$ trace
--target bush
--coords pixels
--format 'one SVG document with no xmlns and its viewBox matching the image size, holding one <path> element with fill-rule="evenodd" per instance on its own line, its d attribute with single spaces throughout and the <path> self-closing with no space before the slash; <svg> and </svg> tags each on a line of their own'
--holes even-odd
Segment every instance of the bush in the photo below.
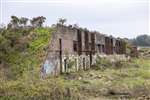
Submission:
<svg viewBox="0 0 150 100">
<path fill-rule="evenodd" d="M 99 69 L 103 70 L 112 66 L 112 63 L 108 60 L 105 58 L 98 57 L 96 60 L 96 64 L 95 62 L 94 67 L 95 69 Z"/>
<path fill-rule="evenodd" d="M 45 79 L 44 80 L 39 78 L 39 70 L 35 70 L 33 71 L 29 71 L 27 72 L 21 77 L 17 80 L 13 81 L 11 81 L 0 79 L 0 85 L 1 83 L 0 90 L 0 95 L 1 95 L 0 99 L 3 100 L 13 100 L 11 99 L 17 100 L 21 100 L 19 99 L 26 100 L 34 100 L 32 99 L 39 100 L 74 100 L 78 100 L 79 96 L 78 91 L 72 84 L 68 84 L 68 82 L 63 79 L 59 78 L 53 78 L 53 77 Z"/>
<path fill-rule="evenodd" d="M 0 62 L 3 63 L 5 62 L 9 67 L 9 68 L 12 72 L 12 75 L 10 75 L 15 77 L 13 78 L 17 78 L 17 77 L 22 75 L 25 72 L 23 71 L 32 70 L 35 68 L 40 67 L 41 64 L 43 60 L 45 53 L 44 48 L 46 48 L 49 44 L 49 42 L 51 38 L 51 34 L 53 31 L 53 29 L 49 28 L 36 28 L 34 29 L 25 30 L 23 29 L 13 30 L 9 30 L 5 31 L 5 34 L 0 34 Z"/>
</svg>

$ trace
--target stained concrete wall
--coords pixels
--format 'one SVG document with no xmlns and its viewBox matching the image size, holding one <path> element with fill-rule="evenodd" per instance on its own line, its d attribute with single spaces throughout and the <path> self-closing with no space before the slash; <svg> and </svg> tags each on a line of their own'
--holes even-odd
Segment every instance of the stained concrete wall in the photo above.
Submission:
<svg viewBox="0 0 150 100">
<path fill-rule="evenodd" d="M 81 56 L 75 55 L 77 56 L 73 55 L 63 55 L 62 58 L 62 72 L 65 73 L 75 72 L 77 71 L 90 69 L 90 56 L 84 55 L 79 55 Z M 43 67 L 44 72 L 43 73 L 50 75 L 56 75 L 60 74 L 60 61 L 59 56 L 54 55 L 49 57 L 45 60 Z M 92 58 L 92 64 L 93 66 L 96 62 L 96 59 L 100 58 L 98 57 L 104 58 L 111 61 L 111 62 L 120 61 L 127 61 L 130 59 L 128 58 L 124 55 L 106 55 L 102 54 L 100 55 L 93 55 Z"/>
</svg>

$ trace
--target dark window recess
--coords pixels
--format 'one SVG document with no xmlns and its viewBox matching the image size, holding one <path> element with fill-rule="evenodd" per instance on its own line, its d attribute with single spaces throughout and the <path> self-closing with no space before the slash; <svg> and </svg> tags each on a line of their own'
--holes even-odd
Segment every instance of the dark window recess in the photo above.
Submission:
<svg viewBox="0 0 150 100">
<path fill-rule="evenodd" d="M 109 38 L 107 37 L 105 37 L 105 53 L 108 54 L 109 54 Z"/>
<path fill-rule="evenodd" d="M 64 69 L 66 73 L 67 70 L 67 59 L 64 59 Z"/>
<path fill-rule="evenodd" d="M 83 58 L 83 69 L 86 70 L 85 63 L 85 58 Z"/>
<path fill-rule="evenodd" d="M 118 55 L 119 53 L 119 47 L 120 49 L 119 45 L 119 41 L 117 39 L 117 51 L 116 49 L 117 53 Z"/>
<path fill-rule="evenodd" d="M 86 55 L 90 54 L 88 53 L 89 49 L 89 43 L 88 45 L 89 41 L 89 35 L 87 31 L 85 31 L 84 34 L 85 46 Z"/>
<path fill-rule="evenodd" d="M 102 47 L 102 52 L 105 53 L 105 48 L 103 44 Z"/>
<path fill-rule="evenodd" d="M 60 62 L 60 73 L 62 73 L 62 39 L 60 37 L 59 42 L 59 46 L 60 52 L 59 50 Z"/>
<path fill-rule="evenodd" d="M 111 44 L 113 44 L 113 39 L 111 39 Z"/>
<path fill-rule="evenodd" d="M 73 41 L 73 49 L 76 53 L 77 51 L 77 41 Z"/>
<path fill-rule="evenodd" d="M 93 54 L 95 54 L 95 34 L 93 32 L 91 35 L 91 49 Z"/>
<path fill-rule="evenodd" d="M 119 53 L 120 55 L 122 50 L 120 49 L 122 49 L 121 46 L 121 41 L 119 41 Z"/>
<path fill-rule="evenodd" d="M 101 52 L 101 45 L 99 44 L 96 46 L 98 47 L 98 51 Z"/>
<path fill-rule="evenodd" d="M 111 44 L 110 48 L 111 52 L 109 53 L 113 54 L 113 39 L 111 39 Z"/>
<path fill-rule="evenodd" d="M 80 30 L 78 30 L 77 33 L 78 45 L 78 54 L 81 55 L 82 53 L 82 35 Z"/>
<path fill-rule="evenodd" d="M 89 43 L 89 48 L 90 46 L 89 51 L 93 50 L 92 49 L 92 45 L 91 47 L 92 43 Z"/>
</svg>

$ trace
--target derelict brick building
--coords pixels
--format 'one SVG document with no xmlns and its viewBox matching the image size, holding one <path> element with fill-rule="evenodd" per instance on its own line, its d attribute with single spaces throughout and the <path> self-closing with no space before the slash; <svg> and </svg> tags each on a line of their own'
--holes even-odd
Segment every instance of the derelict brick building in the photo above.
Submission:
<svg viewBox="0 0 150 100">
<path fill-rule="evenodd" d="M 59 43 L 61 40 L 62 49 L 62 53 L 68 52 L 69 54 L 80 55 L 88 55 L 91 51 L 93 55 L 94 54 L 102 54 L 100 53 L 109 54 L 125 54 L 126 48 L 126 43 L 123 39 L 119 39 L 109 36 L 104 35 L 97 32 L 90 32 L 90 31 L 79 28 L 67 27 L 68 26 L 57 25 L 56 28 L 56 32 L 54 34 L 55 36 L 53 38 L 54 40 L 52 44 L 53 44 L 53 50 L 57 51 L 58 50 L 60 49 L 60 45 Z"/>
<path fill-rule="evenodd" d="M 56 30 L 52 35 L 52 37 L 50 45 L 48 54 L 44 62 L 43 67 L 44 72 L 49 73 L 53 73 L 66 72 L 69 67 L 71 66 L 69 63 L 72 62 L 72 65 L 74 68 L 74 70 L 85 69 L 90 68 L 91 66 L 94 62 L 96 58 L 96 56 L 101 55 L 124 55 L 126 52 L 126 43 L 123 39 L 115 38 L 114 37 L 105 35 L 98 32 L 91 32 L 86 29 L 78 28 L 70 26 L 65 26 L 58 24 L 55 26 Z"/>
</svg>

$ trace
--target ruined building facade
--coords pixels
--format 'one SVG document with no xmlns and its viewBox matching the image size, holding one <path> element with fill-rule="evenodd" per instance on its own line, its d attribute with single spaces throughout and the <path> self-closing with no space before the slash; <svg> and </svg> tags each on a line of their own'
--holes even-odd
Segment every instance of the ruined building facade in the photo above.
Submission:
<svg viewBox="0 0 150 100">
<path fill-rule="evenodd" d="M 77 71 L 81 69 L 87 69 L 91 67 L 95 62 L 96 61 L 96 57 L 101 55 L 105 56 L 116 55 L 125 55 L 126 51 L 126 43 L 123 39 L 115 38 L 111 36 L 104 35 L 97 32 L 91 32 L 86 29 L 78 28 L 70 26 L 68 26 L 58 25 L 60 24 L 56 25 L 56 30 L 52 35 L 51 41 L 50 43 L 49 50 L 42 67 L 44 73 L 49 73 L 53 74 L 70 71 L 76 70 Z"/>
</svg>

